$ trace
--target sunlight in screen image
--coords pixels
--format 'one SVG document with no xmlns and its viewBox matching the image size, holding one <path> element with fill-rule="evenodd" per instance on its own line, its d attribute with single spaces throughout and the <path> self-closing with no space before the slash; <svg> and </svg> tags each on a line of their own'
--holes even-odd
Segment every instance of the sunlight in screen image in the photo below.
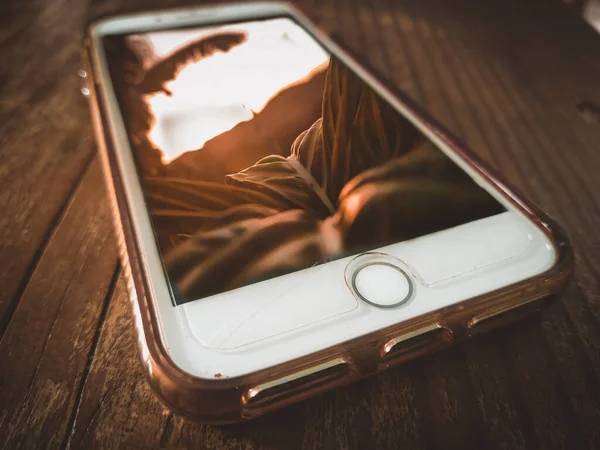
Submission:
<svg viewBox="0 0 600 450">
<path fill-rule="evenodd" d="M 152 52 L 146 56 L 146 64 L 156 64 L 193 42 L 221 33 L 239 33 L 246 36 L 244 41 L 225 52 L 217 50 L 211 55 L 198 60 L 192 60 L 178 71 L 175 78 L 165 83 L 164 90 L 144 96 L 155 119 L 148 138 L 163 152 L 163 163 L 168 163 L 187 151 L 201 149 L 207 141 L 229 130 L 241 122 L 250 120 L 263 109 L 270 99 L 283 89 L 304 80 L 316 71 L 325 69 L 328 61 L 328 54 L 297 25 L 289 19 L 277 19 L 267 21 L 221 26 L 203 30 L 158 32 L 145 35 L 146 45 Z"/>
</svg>

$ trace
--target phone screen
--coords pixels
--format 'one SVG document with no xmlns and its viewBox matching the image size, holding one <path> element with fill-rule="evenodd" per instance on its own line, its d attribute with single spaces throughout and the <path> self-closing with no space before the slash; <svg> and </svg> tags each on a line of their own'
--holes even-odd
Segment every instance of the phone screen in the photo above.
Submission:
<svg viewBox="0 0 600 450">
<path fill-rule="evenodd" d="M 505 208 L 465 173 L 374 90 L 289 17 L 104 37 L 108 65 L 165 268 L 177 304 L 193 301 L 340 258 L 433 233 L 504 212 Z"/>
</svg>

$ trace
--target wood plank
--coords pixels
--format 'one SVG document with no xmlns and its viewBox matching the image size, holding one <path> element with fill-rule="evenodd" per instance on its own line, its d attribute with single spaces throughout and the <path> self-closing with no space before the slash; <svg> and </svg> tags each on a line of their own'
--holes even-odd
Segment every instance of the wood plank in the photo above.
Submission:
<svg viewBox="0 0 600 450">
<path fill-rule="evenodd" d="M 65 437 L 73 408 L 80 390 L 80 382 L 88 370 L 97 338 L 95 332 L 98 322 L 102 319 L 107 300 L 116 281 L 117 249 L 99 163 L 94 161 L 76 192 L 30 279 L 8 328 L 0 343 L 0 359 L 3 365 L 0 375 L 0 447 L 5 448 L 35 447 L 40 444 L 55 448 L 61 445 Z"/>
<path fill-rule="evenodd" d="M 113 298 L 109 306 L 106 320 L 100 332 L 98 347 L 83 389 L 80 403 L 76 406 L 77 414 L 73 429 L 69 431 L 68 447 L 77 448 L 115 448 L 119 446 L 145 448 L 156 446 L 160 439 L 169 412 L 151 392 L 143 373 L 136 346 L 134 325 L 124 279 L 119 279 Z"/>
<path fill-rule="evenodd" d="M 80 83 L 77 71 L 80 67 L 80 37 L 85 4 L 74 0 L 61 0 L 50 2 L 33 0 L 21 5 L 16 2 L 1 2 L 0 17 L 7 22 L 0 35 L 0 197 L 0 259 L 3 263 L 0 278 L 0 337 L 4 333 L 21 297 L 28 280 L 47 244 L 52 230 L 61 219 L 67 202 L 80 180 L 84 170 L 90 163 L 94 150 L 86 103 L 79 92 Z"/>
</svg>

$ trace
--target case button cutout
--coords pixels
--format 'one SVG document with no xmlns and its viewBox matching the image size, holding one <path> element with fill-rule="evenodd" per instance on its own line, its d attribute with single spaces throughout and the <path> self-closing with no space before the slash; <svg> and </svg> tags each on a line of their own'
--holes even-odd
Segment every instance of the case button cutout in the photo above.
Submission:
<svg viewBox="0 0 600 450">
<path fill-rule="evenodd" d="M 399 337 L 392 339 L 385 344 L 381 351 L 381 360 L 380 369 L 386 368 L 394 364 L 402 362 L 416 357 L 434 350 L 440 349 L 451 344 L 453 337 L 452 331 L 436 323 L 435 325 L 423 328 Z"/>
<path fill-rule="evenodd" d="M 342 357 L 293 374 L 248 389 L 242 396 L 242 402 L 244 410 L 244 416 L 249 417 L 293 402 L 341 384 L 349 379 L 353 373 L 351 364 Z"/>
<path fill-rule="evenodd" d="M 504 326 L 540 312 L 545 307 L 552 303 L 554 299 L 552 296 L 544 296 L 540 298 L 535 298 L 523 304 L 517 305 L 511 305 L 496 309 L 492 309 L 483 313 L 474 316 L 467 324 L 467 330 L 470 335 Z"/>
</svg>

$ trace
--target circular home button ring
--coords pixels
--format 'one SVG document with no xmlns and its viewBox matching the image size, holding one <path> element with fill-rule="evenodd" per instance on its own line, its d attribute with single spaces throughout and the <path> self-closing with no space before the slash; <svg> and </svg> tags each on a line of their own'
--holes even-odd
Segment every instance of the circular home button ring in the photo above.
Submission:
<svg viewBox="0 0 600 450">
<path fill-rule="evenodd" d="M 376 254 L 366 254 L 356 258 L 366 260 L 362 264 L 358 261 L 348 267 L 351 271 L 350 282 L 351 289 L 356 296 L 365 302 L 371 305 L 382 308 L 391 308 L 396 307 L 404 303 L 410 299 L 413 293 L 414 287 L 407 273 L 397 265 L 390 261 L 392 258 L 387 255 L 382 255 L 378 258 Z"/>
</svg>

